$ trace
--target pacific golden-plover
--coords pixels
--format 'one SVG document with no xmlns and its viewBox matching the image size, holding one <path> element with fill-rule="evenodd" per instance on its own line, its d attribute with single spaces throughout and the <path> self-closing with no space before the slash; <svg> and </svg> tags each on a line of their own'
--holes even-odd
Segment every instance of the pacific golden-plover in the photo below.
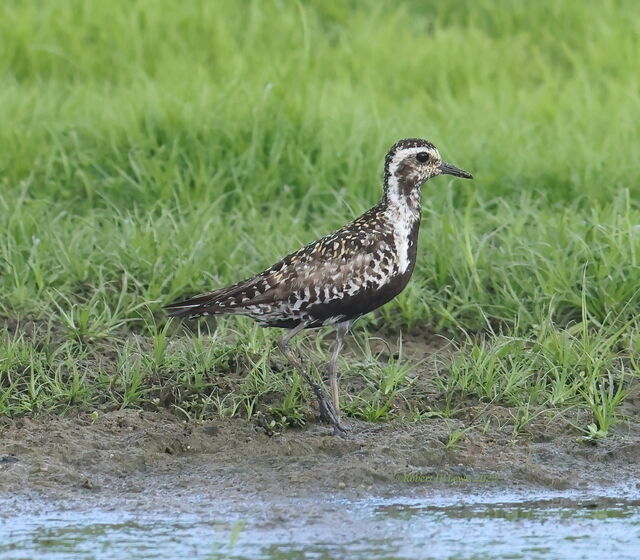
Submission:
<svg viewBox="0 0 640 560">
<path fill-rule="evenodd" d="M 292 366 L 298 370 L 317 398 L 322 419 L 333 424 L 335 435 L 344 435 L 346 431 L 340 420 L 337 362 L 346 335 L 354 320 L 390 301 L 406 287 L 415 267 L 421 212 L 421 186 L 430 178 L 443 174 L 472 179 L 471 174 L 443 161 L 437 148 L 427 140 L 411 138 L 398 141 L 387 153 L 384 166 L 384 195 L 378 204 L 349 224 L 289 255 L 263 272 L 231 286 L 196 296 L 165 307 L 171 316 L 192 318 L 209 315 L 230 313 L 249 316 L 263 326 L 289 329 L 279 341 L 279 347 Z M 290 347 L 290 340 L 304 329 L 321 327 L 335 324 L 337 335 L 328 366 L 331 400 L 322 386 L 314 381 Z"/>
</svg>

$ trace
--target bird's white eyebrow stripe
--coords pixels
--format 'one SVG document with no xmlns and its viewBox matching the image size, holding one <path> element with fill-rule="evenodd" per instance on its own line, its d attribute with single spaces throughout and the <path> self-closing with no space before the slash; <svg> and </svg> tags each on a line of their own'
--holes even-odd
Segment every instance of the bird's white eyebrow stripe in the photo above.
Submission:
<svg viewBox="0 0 640 560">
<path fill-rule="evenodd" d="M 394 162 L 398 159 L 403 159 L 408 156 L 416 154 L 422 152 L 431 152 L 431 148 L 424 146 L 420 146 L 416 147 L 399 149 L 392 157 L 392 162 Z"/>
</svg>

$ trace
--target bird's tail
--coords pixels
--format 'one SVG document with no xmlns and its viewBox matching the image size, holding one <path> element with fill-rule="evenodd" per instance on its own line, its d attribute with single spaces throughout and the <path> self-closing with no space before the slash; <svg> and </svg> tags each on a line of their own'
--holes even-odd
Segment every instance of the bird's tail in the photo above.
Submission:
<svg viewBox="0 0 640 560">
<path fill-rule="evenodd" d="M 174 317 L 183 317 L 194 318 L 212 314 L 225 312 L 218 304 L 219 298 L 215 292 L 203 294 L 167 305 L 164 308 L 169 316 Z"/>
<path fill-rule="evenodd" d="M 228 313 L 242 313 L 242 307 L 241 302 L 247 299 L 242 292 L 252 279 L 218 290 L 197 295 L 187 299 L 170 304 L 164 307 L 169 316 L 193 318 L 210 315 Z"/>
</svg>

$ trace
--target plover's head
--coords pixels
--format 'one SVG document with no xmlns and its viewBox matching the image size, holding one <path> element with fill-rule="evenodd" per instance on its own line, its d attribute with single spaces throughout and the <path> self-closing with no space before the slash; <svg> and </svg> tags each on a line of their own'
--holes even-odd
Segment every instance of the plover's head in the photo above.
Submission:
<svg viewBox="0 0 640 560">
<path fill-rule="evenodd" d="M 443 174 L 447 174 L 463 178 L 472 178 L 471 174 L 450 164 L 442 161 L 439 151 L 432 143 L 423 139 L 412 138 L 400 140 L 392 146 L 385 159 L 385 172 L 384 177 L 386 190 L 392 188 L 400 193 L 408 194 L 432 177 Z"/>
</svg>

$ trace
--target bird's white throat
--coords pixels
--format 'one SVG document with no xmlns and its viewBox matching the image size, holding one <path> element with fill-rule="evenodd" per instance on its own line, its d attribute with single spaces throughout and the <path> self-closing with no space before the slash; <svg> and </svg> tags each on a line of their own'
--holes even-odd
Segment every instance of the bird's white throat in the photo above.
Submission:
<svg viewBox="0 0 640 560">
<path fill-rule="evenodd" d="M 409 194 L 402 194 L 396 177 L 392 174 L 388 179 L 385 195 L 386 208 L 385 214 L 393 229 L 394 242 L 398 258 L 398 274 L 404 274 L 410 264 L 409 251 L 415 241 L 410 237 L 417 222 L 419 222 L 421 217 L 420 188 L 412 189 Z"/>
</svg>

